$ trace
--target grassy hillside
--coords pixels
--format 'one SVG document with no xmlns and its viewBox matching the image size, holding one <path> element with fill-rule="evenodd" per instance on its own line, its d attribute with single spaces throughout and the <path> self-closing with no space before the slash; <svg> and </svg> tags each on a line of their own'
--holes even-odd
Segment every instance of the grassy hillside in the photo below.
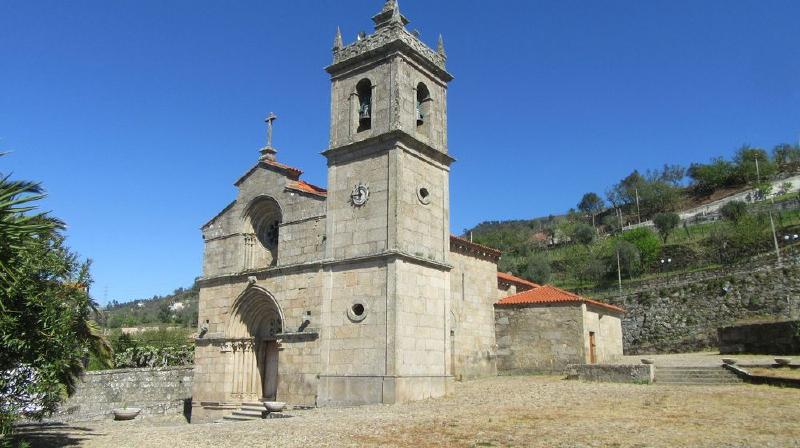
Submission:
<svg viewBox="0 0 800 448">
<path fill-rule="evenodd" d="M 189 288 L 178 288 L 171 294 L 164 296 L 154 296 L 148 299 L 142 299 L 121 303 L 115 300 L 108 304 L 106 308 L 102 310 L 102 324 L 108 328 L 132 327 L 146 325 L 152 326 L 157 325 L 164 325 L 193 327 L 197 325 L 197 312 L 199 288 L 196 283 Z"/>
</svg>

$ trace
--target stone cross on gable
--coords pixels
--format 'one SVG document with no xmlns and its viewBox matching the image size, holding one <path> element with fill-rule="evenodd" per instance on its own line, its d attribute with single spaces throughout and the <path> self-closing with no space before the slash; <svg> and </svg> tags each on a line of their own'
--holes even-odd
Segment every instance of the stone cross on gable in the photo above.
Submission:
<svg viewBox="0 0 800 448">
<path fill-rule="evenodd" d="M 269 115 L 265 120 L 267 124 L 267 147 L 270 148 L 272 147 L 273 122 L 278 118 L 272 111 Z"/>
<path fill-rule="evenodd" d="M 260 150 L 261 155 L 259 160 L 275 160 L 275 155 L 277 151 L 272 145 L 273 123 L 278 117 L 273 113 L 271 112 L 265 120 L 265 123 L 267 123 L 267 145 Z"/>
</svg>

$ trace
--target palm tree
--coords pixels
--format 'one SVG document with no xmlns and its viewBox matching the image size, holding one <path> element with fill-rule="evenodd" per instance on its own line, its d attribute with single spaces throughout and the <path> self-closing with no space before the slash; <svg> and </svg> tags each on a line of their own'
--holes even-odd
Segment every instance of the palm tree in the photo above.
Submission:
<svg viewBox="0 0 800 448">
<path fill-rule="evenodd" d="M 89 297 L 88 286 L 91 282 L 89 262 L 79 263 L 77 256 L 64 245 L 63 222 L 42 212 L 38 212 L 36 202 L 45 197 L 42 187 L 34 182 L 13 180 L 7 175 L 0 175 L 0 337 L 6 345 L 0 352 L 0 375 L 23 371 L 35 372 L 22 378 L 34 387 L 47 405 L 41 409 L 50 412 L 61 397 L 60 387 L 72 393 L 84 368 L 83 359 L 87 350 L 103 364 L 110 367 L 112 356 L 111 346 L 91 317 L 97 314 L 96 303 Z M 8 411 L 14 407 L 10 405 L 0 409 L 0 434 L 7 433 L 18 413 Z M 8 396 L 0 396 L 0 401 L 11 403 L 25 398 L 12 393 Z"/>
<path fill-rule="evenodd" d="M 63 222 L 44 213 L 28 214 L 37 208 L 33 203 L 45 197 L 43 190 L 40 184 L 28 181 L 20 181 L 10 180 L 10 175 L 0 176 L 0 287 L 9 287 L 18 272 L 10 261 L 16 251 L 20 250 L 28 239 L 65 228 Z M 0 157 L 6 154 L 0 153 Z"/>
</svg>

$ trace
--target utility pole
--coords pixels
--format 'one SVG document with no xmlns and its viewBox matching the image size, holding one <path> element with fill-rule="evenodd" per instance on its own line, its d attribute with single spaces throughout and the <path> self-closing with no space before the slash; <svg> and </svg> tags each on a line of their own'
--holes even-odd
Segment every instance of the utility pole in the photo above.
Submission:
<svg viewBox="0 0 800 448">
<path fill-rule="evenodd" d="M 639 224 L 641 224 L 641 220 L 640 207 L 639 201 L 638 188 L 635 188 L 635 193 L 637 209 L 638 221 Z"/>
<path fill-rule="evenodd" d="M 623 293 L 622 284 L 621 273 L 621 269 L 620 258 L 619 249 L 617 249 L 616 255 L 617 255 L 618 275 L 619 293 L 621 297 Z"/>
<path fill-rule="evenodd" d="M 757 173 L 757 186 L 760 185 L 760 172 L 759 167 L 758 158 L 756 155 L 755 158 L 754 156 Z"/>
<path fill-rule="evenodd" d="M 771 202 L 769 212 L 770 223 L 773 236 L 773 239 L 776 255 L 778 266 L 782 265 L 781 264 L 781 258 L 779 246 L 775 227 L 773 218 L 772 209 L 772 205 L 774 205 L 774 198 L 771 196 L 770 201 Z"/>
</svg>

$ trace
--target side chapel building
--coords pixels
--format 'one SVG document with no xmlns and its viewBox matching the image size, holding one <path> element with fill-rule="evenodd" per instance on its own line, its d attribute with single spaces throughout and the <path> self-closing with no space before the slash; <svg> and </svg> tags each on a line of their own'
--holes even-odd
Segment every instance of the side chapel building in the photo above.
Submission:
<svg viewBox="0 0 800 448">
<path fill-rule="evenodd" d="M 603 362 L 621 355 L 620 309 L 496 271 L 500 252 L 450 235 L 449 176 L 453 158 L 447 151 L 447 85 L 454 77 L 445 69 L 446 55 L 441 38 L 435 51 L 404 27 L 409 23 L 394 0 L 389 0 L 374 18 L 375 32 L 345 46 L 338 31 L 335 39 L 332 64 L 326 69 L 332 80 L 330 143 L 323 155 L 328 163 L 328 190 L 301 180 L 302 171 L 278 162 L 270 141 L 262 150 L 258 162 L 237 181 L 238 197 L 202 228 L 205 247 L 193 392 L 193 422 L 214 419 L 243 403 L 271 398 L 302 406 L 348 405 L 401 402 L 445 395 L 453 379 L 493 376 L 503 372 L 558 370 L 567 362 Z"/>
</svg>

